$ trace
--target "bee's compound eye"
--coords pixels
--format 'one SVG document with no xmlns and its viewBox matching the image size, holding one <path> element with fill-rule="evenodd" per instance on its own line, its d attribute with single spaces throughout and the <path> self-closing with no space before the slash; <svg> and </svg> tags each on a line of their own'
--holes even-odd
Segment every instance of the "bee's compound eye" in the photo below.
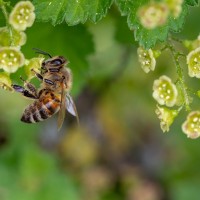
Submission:
<svg viewBox="0 0 200 200">
<path fill-rule="evenodd" d="M 52 60 L 51 63 L 53 65 L 58 66 L 62 64 L 62 61 L 59 59 L 54 59 L 56 60 Z"/>
</svg>

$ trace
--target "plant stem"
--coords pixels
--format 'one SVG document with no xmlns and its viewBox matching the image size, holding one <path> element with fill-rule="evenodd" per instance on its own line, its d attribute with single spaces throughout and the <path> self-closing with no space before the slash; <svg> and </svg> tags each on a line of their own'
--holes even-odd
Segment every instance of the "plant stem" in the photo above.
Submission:
<svg viewBox="0 0 200 200">
<path fill-rule="evenodd" d="M 9 3 L 2 1 L 4 0 L 0 0 L 0 6 L 2 10 L 2 12 L 4 16 L 6 21 L 6 25 L 8 29 L 10 38 L 10 46 L 13 46 L 13 34 L 11 25 L 9 23 L 9 19 L 7 11 L 5 5 Z"/>
<path fill-rule="evenodd" d="M 190 109 L 190 105 L 189 107 L 190 102 L 190 98 L 187 91 L 187 87 L 185 83 L 185 78 L 183 72 L 183 70 L 180 64 L 179 59 L 179 58 L 184 55 L 182 54 L 181 53 L 176 51 L 176 50 L 172 44 L 168 43 L 168 45 L 167 45 L 171 52 L 174 59 L 175 64 L 177 73 L 178 75 L 178 81 L 180 81 L 181 87 L 183 91 L 184 98 L 184 102 L 186 110 L 187 111 L 191 110 Z"/>
</svg>

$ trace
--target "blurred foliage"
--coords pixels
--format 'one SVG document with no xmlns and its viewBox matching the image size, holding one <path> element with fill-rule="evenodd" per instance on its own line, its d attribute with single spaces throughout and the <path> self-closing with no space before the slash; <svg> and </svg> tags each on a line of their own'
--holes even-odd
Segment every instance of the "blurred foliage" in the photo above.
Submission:
<svg viewBox="0 0 200 200">
<path fill-rule="evenodd" d="M 68 58 L 70 62 L 69 67 L 73 70 L 74 80 L 72 93 L 76 98 L 76 103 L 80 118 L 81 125 L 77 129 L 74 118 L 68 115 L 63 128 L 59 134 L 56 130 L 56 116 L 38 124 L 25 124 L 19 121 L 23 108 L 31 102 L 18 94 L 0 90 L 1 99 L 0 110 L 0 200 L 88 200 L 184 200 L 189 199 L 198 200 L 200 195 L 198 187 L 200 182 L 199 164 L 200 160 L 199 147 L 199 140 L 188 140 L 179 128 L 184 116 L 176 120 L 169 134 L 162 134 L 154 113 L 155 105 L 152 99 L 152 81 L 164 73 L 174 76 L 175 72 L 169 66 L 173 63 L 166 52 L 158 60 L 158 64 L 154 73 L 146 75 L 141 69 L 137 60 L 135 43 L 132 38 L 133 34 L 127 27 L 125 18 L 120 18 L 120 13 L 113 7 L 109 14 L 97 24 L 88 23 L 71 27 L 63 23 L 54 27 L 47 23 L 36 22 L 27 32 L 27 44 L 21 48 L 27 59 L 36 56 L 31 48 L 36 47 L 47 51 L 53 55 L 62 55 Z M 199 32 L 198 22 L 199 8 L 193 8 L 185 24 L 181 37 L 195 38 Z M 20 83 L 19 76 L 25 76 L 24 69 L 20 68 L 11 78 Z M 198 89 L 199 85 L 195 82 L 190 82 Z M 185 1 L 189 4 L 193 4 L 197 1 Z M 1 25 L 5 24 L 0 14 Z M 199 107 L 198 100 L 194 106 Z"/>
<path fill-rule="evenodd" d="M 178 32 L 182 29 L 186 16 L 188 12 L 188 6 L 197 6 L 198 2 L 196 1 L 183 1 L 182 10 L 181 15 L 177 18 L 170 16 L 168 22 L 166 25 L 150 30 L 145 29 L 140 23 L 137 14 L 138 8 L 149 3 L 149 0 L 142 0 L 138 1 L 128 0 L 115 0 L 117 1 L 109 0 L 102 0 L 100 1 L 96 0 L 88 1 L 90 0 L 82 1 L 77 0 L 73 1 L 64 0 L 60 1 L 56 0 L 34 0 L 33 2 L 36 8 L 37 19 L 44 22 L 49 21 L 54 25 L 60 24 L 64 21 L 69 25 L 75 25 L 80 23 L 84 23 L 89 20 L 95 23 L 102 19 L 106 15 L 112 4 L 116 6 L 122 16 L 127 16 L 127 23 L 129 28 L 134 31 L 135 36 L 135 40 L 139 42 L 140 45 L 146 48 L 151 48 L 155 45 L 157 41 L 166 41 L 167 37 L 170 32 Z"/>
</svg>

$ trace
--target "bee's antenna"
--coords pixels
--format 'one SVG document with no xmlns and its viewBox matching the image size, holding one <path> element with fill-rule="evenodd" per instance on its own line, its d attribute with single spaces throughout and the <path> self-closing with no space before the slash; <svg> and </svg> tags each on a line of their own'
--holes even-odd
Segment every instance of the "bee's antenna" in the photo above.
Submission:
<svg viewBox="0 0 200 200">
<path fill-rule="evenodd" d="M 37 48 L 31 48 L 36 51 L 34 52 L 37 53 L 49 56 L 51 58 L 53 57 L 48 53 Z"/>
</svg>

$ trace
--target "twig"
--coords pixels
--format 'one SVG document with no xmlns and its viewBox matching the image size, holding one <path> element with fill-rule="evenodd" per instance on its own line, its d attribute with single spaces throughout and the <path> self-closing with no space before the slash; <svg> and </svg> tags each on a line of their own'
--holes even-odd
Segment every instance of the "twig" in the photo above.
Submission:
<svg viewBox="0 0 200 200">
<path fill-rule="evenodd" d="M 183 70 L 181 66 L 179 61 L 180 57 L 180 56 L 184 56 L 185 58 L 185 55 L 179 52 L 177 52 L 173 45 L 170 43 L 167 44 L 167 45 L 172 54 L 175 64 L 178 77 L 178 81 L 180 81 L 181 87 L 183 91 L 184 98 L 184 102 L 186 110 L 189 111 L 190 109 L 190 105 L 189 107 L 190 102 L 189 97 L 187 90 L 188 90 L 186 85 L 185 82 L 185 78 L 183 72 Z"/>
</svg>

